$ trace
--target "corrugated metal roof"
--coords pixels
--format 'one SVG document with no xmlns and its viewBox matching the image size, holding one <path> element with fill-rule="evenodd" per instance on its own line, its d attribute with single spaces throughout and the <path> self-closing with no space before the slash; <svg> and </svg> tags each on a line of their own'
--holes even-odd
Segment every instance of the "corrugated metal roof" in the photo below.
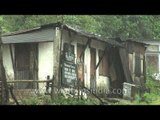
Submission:
<svg viewBox="0 0 160 120">
<path fill-rule="evenodd" d="M 53 33 L 54 35 L 53 29 L 56 27 L 63 27 L 63 29 L 69 30 L 73 32 L 75 32 L 79 35 L 89 38 L 104 42 L 108 43 L 114 46 L 124 47 L 123 46 L 123 45 L 113 39 L 114 40 L 111 40 L 107 38 L 103 38 L 99 35 L 93 33 L 85 32 L 84 30 L 75 28 L 76 27 L 71 27 L 70 25 L 59 23 L 61 22 L 56 22 L 58 23 L 54 23 L 43 25 L 42 26 L 31 29 L 18 31 L 19 32 L 13 32 L 8 34 L 4 34 L 2 37 L 2 43 L 6 44 L 9 43 L 19 43 L 34 42 L 38 42 L 53 41 L 53 35 L 54 37 Z"/>
<path fill-rule="evenodd" d="M 38 29 L 31 32 L 30 30 L 30 32 L 26 32 L 22 34 L 23 33 L 15 34 L 12 33 L 12 35 L 10 34 L 6 36 L 7 35 L 3 36 L 2 37 L 2 42 L 3 44 L 14 43 L 23 43 L 38 42 L 53 41 L 54 33 L 54 29 L 52 28 L 46 28 L 42 29 Z"/>
</svg>

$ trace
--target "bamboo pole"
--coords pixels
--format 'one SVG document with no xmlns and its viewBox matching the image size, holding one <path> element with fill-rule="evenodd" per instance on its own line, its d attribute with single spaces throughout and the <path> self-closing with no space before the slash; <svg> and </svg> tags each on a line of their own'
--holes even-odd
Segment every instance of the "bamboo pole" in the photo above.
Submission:
<svg viewBox="0 0 160 120">
<path fill-rule="evenodd" d="M 22 83 L 35 82 L 39 83 L 48 82 L 52 82 L 52 80 L 10 80 L 6 82 L 9 83 Z"/>
<path fill-rule="evenodd" d="M 1 104 L 7 104 L 8 102 L 9 95 L 8 92 L 8 88 L 7 83 L 6 80 L 7 82 L 6 78 L 5 69 L 3 65 L 3 57 L 2 52 L 3 48 L 2 50 L 2 44 L 1 33 L 2 29 L 0 27 L 0 81 L 2 81 L 2 85 L 1 92 L 2 96 L 1 94 Z"/>
</svg>

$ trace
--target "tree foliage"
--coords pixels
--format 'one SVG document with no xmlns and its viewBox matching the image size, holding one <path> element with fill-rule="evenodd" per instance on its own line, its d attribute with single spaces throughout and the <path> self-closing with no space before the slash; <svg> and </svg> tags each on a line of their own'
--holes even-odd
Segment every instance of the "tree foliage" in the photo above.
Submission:
<svg viewBox="0 0 160 120">
<path fill-rule="evenodd" d="M 99 34 L 104 37 L 120 37 L 125 39 L 128 38 L 152 39 L 160 39 L 160 16 L 158 15 L 108 15 L 1 15 L 0 18 L 0 24 L 2 28 L 4 33 L 6 32 L 10 32 L 19 30 L 26 29 L 45 24 L 52 23 L 60 21 L 62 21 L 62 17 L 63 18 L 63 22 L 69 24 L 69 25 L 78 27 L 83 29 L 89 32 L 93 32 L 94 33 Z"/>
</svg>

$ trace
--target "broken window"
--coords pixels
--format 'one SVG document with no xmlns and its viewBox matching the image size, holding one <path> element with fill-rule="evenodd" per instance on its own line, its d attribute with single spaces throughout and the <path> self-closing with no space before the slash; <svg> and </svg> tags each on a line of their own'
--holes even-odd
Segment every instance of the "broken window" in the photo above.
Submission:
<svg viewBox="0 0 160 120">
<path fill-rule="evenodd" d="M 159 67 L 158 63 L 159 65 L 158 60 L 158 56 L 160 55 L 156 54 L 147 54 L 146 57 L 147 71 L 147 72 L 152 73 L 158 73 L 159 71 L 158 70 L 158 65 Z"/>
<path fill-rule="evenodd" d="M 159 69 L 159 63 L 160 65 L 159 60 L 160 60 L 159 57 L 160 54 L 159 47 L 158 45 L 151 45 L 147 47 L 146 58 L 147 73 L 150 74 L 155 75 L 153 74 L 158 74 L 160 72 Z"/>
</svg>

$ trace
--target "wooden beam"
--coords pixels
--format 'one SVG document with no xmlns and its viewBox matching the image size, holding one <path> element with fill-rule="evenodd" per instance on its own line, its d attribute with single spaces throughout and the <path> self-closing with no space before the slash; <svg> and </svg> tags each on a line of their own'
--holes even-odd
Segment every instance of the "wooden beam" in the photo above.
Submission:
<svg viewBox="0 0 160 120">
<path fill-rule="evenodd" d="M 60 73 L 61 69 L 61 55 L 62 39 L 62 29 L 64 28 L 56 27 L 55 30 L 55 38 L 53 38 L 54 42 L 53 43 L 53 73 L 54 77 L 52 86 L 51 95 L 52 100 L 57 97 L 58 94 L 54 86 L 58 86 L 58 88 L 59 88 L 61 80 L 61 71 Z"/>
<path fill-rule="evenodd" d="M 160 51 L 146 51 L 146 54 L 159 54 L 160 52 Z"/>
<path fill-rule="evenodd" d="M 133 52 L 133 70 L 132 79 L 134 82 L 135 76 L 135 52 Z"/>
<path fill-rule="evenodd" d="M 1 104 L 7 104 L 9 99 L 8 87 L 7 84 L 5 69 L 3 63 L 3 57 L 2 52 L 3 54 L 2 50 L 3 51 L 2 45 L 1 32 L 1 27 L 0 30 L 0 81 L 2 81 L 1 96 Z"/>
<path fill-rule="evenodd" d="M 146 57 L 144 56 L 143 64 L 144 76 L 144 82 L 146 82 Z"/>
<path fill-rule="evenodd" d="M 143 66 L 144 66 L 143 61 L 144 59 L 143 54 L 140 54 L 140 58 L 141 70 L 141 74 L 143 77 L 144 73 L 143 75 L 144 71 Z"/>
<path fill-rule="evenodd" d="M 14 61 L 12 48 L 11 44 L 9 44 L 9 47 L 11 56 L 12 66 L 15 73 L 15 62 Z"/>
</svg>

